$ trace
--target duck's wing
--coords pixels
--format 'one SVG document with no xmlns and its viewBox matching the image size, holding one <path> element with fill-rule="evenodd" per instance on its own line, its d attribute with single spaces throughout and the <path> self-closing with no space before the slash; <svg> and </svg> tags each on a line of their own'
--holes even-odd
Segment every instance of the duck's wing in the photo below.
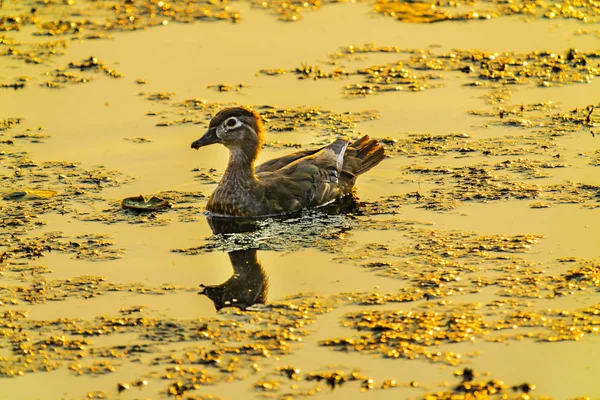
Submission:
<svg viewBox="0 0 600 400">
<path fill-rule="evenodd" d="M 261 173 L 272 172 L 276 171 L 290 164 L 295 161 L 312 155 L 324 149 L 324 147 L 316 149 L 300 151 L 277 158 L 272 159 L 261 164 L 255 167 L 255 171 L 257 174 Z"/>
<path fill-rule="evenodd" d="M 294 212 L 304 207 L 315 207 L 327 204 L 344 194 L 344 185 L 340 184 L 344 166 L 344 158 L 350 142 L 340 139 L 329 145 L 310 152 L 302 157 L 296 153 L 292 156 L 297 158 L 281 167 L 272 171 L 260 172 L 257 175 L 264 188 L 264 199 L 272 213 Z"/>
<path fill-rule="evenodd" d="M 376 140 L 371 139 L 367 134 L 349 145 L 346 151 L 343 155 L 343 165 L 342 172 L 350 179 L 366 172 L 381 162 L 385 157 L 385 152 L 382 146 Z M 255 167 L 255 171 L 257 174 L 270 172 L 274 172 L 287 166 L 296 161 L 313 155 L 320 152 L 327 147 L 333 146 L 338 142 L 335 142 L 330 145 L 316 149 L 300 151 L 267 161 Z"/>
</svg>

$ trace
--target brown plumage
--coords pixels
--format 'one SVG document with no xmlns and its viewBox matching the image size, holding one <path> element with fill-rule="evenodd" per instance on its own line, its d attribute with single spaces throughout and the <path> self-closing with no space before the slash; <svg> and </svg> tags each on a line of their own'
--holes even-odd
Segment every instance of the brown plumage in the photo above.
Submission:
<svg viewBox="0 0 600 400">
<path fill-rule="evenodd" d="M 240 106 L 220 111 L 210 122 L 207 132 L 199 139 L 192 143 L 192 148 L 197 149 L 203 146 L 218 143 L 225 145 L 230 151 L 229 163 L 224 175 L 208 202 L 207 210 L 213 214 L 238 217 L 251 217 L 292 213 L 302 209 L 322 206 L 350 193 L 357 177 L 371 169 L 385 158 L 384 148 L 376 141 L 365 136 L 352 143 L 340 138 L 327 146 L 312 150 L 301 151 L 268 161 L 258 166 L 253 165 L 262 147 L 264 139 L 264 128 L 260 116 L 252 110 Z"/>
</svg>

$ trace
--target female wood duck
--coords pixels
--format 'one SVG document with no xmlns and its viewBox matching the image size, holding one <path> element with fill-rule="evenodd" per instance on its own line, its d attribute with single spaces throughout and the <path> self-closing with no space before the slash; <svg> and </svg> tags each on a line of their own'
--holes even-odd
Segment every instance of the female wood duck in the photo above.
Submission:
<svg viewBox="0 0 600 400">
<path fill-rule="evenodd" d="M 230 150 L 229 162 L 224 175 L 209 200 L 206 209 L 212 214 L 235 217 L 250 217 L 276 215 L 296 212 L 302 209 L 324 206 L 345 195 L 350 194 L 357 176 L 368 171 L 382 161 L 385 157 L 384 149 L 377 141 L 365 136 L 350 144 L 347 140 L 339 139 L 327 146 L 317 149 L 298 152 L 268 161 L 255 167 L 254 163 L 262 147 L 264 139 L 264 128 L 261 118 L 255 111 L 242 107 L 235 107 L 222 110 L 210 121 L 208 131 L 200 138 L 190 145 L 194 149 L 220 142 Z"/>
</svg>

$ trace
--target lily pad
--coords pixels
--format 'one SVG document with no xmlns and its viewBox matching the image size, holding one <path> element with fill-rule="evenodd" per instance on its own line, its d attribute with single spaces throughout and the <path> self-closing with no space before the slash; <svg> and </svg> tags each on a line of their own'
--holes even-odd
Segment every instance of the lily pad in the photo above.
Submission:
<svg viewBox="0 0 600 400">
<path fill-rule="evenodd" d="M 42 200 L 48 199 L 55 196 L 58 192 L 51 190 L 18 190 L 5 193 L 2 196 L 2 200 L 13 201 Z"/>
<path fill-rule="evenodd" d="M 123 208 L 129 209 L 137 211 L 158 211 L 167 209 L 172 207 L 168 201 L 154 196 L 147 200 L 141 195 L 134 197 L 130 197 L 122 200 L 121 204 Z"/>
</svg>

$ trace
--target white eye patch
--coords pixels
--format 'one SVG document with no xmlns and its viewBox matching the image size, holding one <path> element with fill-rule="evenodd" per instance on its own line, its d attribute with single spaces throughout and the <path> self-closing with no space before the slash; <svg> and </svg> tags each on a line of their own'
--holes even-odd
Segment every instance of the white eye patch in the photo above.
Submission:
<svg viewBox="0 0 600 400">
<path fill-rule="evenodd" d="M 229 130 L 234 129 L 241 126 L 243 124 L 242 123 L 238 118 L 234 117 L 230 117 L 222 123 L 224 130 Z"/>
</svg>

